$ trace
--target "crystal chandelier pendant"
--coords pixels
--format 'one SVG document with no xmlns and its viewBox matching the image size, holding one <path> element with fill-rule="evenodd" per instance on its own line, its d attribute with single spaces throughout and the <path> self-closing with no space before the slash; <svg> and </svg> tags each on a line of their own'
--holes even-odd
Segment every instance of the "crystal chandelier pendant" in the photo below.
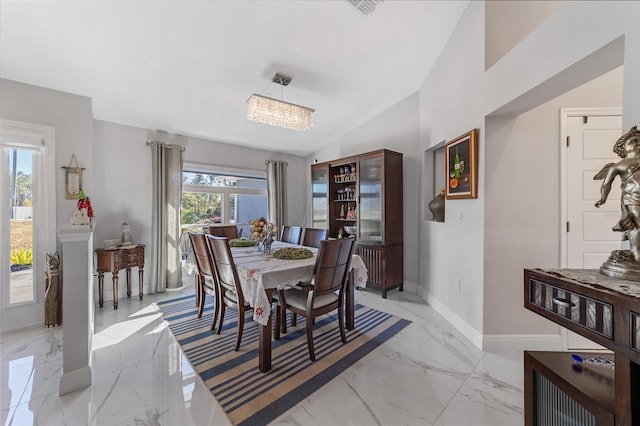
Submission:
<svg viewBox="0 0 640 426">
<path fill-rule="evenodd" d="M 300 131 L 306 131 L 313 127 L 313 117 L 314 109 L 257 94 L 253 94 L 247 101 L 248 106 L 247 113 L 247 118 L 252 121 Z M 277 73 L 272 80 L 275 83 L 285 86 L 289 84 L 292 78 Z"/>
</svg>

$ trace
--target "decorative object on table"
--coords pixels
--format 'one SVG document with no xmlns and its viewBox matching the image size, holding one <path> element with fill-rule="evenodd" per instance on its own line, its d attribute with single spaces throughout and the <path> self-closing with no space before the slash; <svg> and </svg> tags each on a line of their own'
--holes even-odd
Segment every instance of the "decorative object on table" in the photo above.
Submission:
<svg viewBox="0 0 640 426">
<path fill-rule="evenodd" d="M 313 252 L 307 248 L 297 247 L 287 247 L 275 250 L 272 254 L 274 258 L 286 260 L 298 260 L 305 259 L 309 258 L 313 256 Z"/>
<path fill-rule="evenodd" d="M 132 243 L 132 236 L 129 224 L 127 222 L 123 222 L 122 225 L 122 232 L 121 241 L 123 245 L 130 244 Z"/>
<path fill-rule="evenodd" d="M 445 189 L 443 188 L 440 192 L 434 199 L 429 202 L 428 207 L 434 217 L 435 221 L 440 222 L 445 222 Z"/>
<path fill-rule="evenodd" d="M 622 240 L 629 240 L 630 250 L 614 250 L 600 268 L 600 273 L 612 277 L 636 281 L 640 281 L 640 131 L 634 125 L 630 131 L 623 135 L 614 143 L 613 150 L 622 159 L 617 163 L 608 163 L 592 178 L 596 180 L 604 179 L 601 188 L 601 196 L 594 206 L 599 207 L 606 202 L 612 184 L 616 177 L 620 176 L 622 193 L 621 206 L 621 216 L 618 222 L 611 230 L 623 233 Z"/>
<path fill-rule="evenodd" d="M 575 363 L 581 364 L 582 363 L 598 366 L 609 368 L 615 368 L 615 363 L 614 359 L 597 356 L 590 356 L 584 357 L 578 354 L 572 354 L 571 356 Z"/>
<path fill-rule="evenodd" d="M 260 218 L 248 221 L 252 228 L 251 238 L 252 238 L 258 241 L 257 249 L 262 249 L 265 254 L 269 254 L 271 250 L 271 246 L 278 233 L 278 228 L 272 223 L 261 217 Z"/>
<path fill-rule="evenodd" d="M 91 204 L 90 199 L 87 197 L 81 188 L 78 195 L 78 199 L 75 211 L 70 223 L 74 226 L 90 226 L 93 221 L 94 213 Z"/>
<path fill-rule="evenodd" d="M 45 292 L 45 323 L 46 327 L 54 326 L 62 324 L 62 285 L 59 274 L 59 269 L 60 259 L 57 252 L 52 255 L 46 253 L 46 259 L 45 282 L 46 289 Z"/>
<path fill-rule="evenodd" d="M 257 373 L 258 333 L 259 324 L 255 321 L 246 321 L 244 327 L 244 337 L 239 351 L 234 351 L 235 341 L 224 334 L 220 335 L 210 333 L 213 310 L 206 311 L 202 318 L 197 318 L 197 311 L 194 307 L 195 295 L 155 303 L 156 307 L 192 365 L 234 425 L 268 424 L 338 376 L 348 368 L 406 327 L 411 322 L 392 315 L 363 306 L 358 306 L 354 329 L 347 332 L 347 343 L 343 344 L 340 339 L 331 339 L 327 344 L 317 348 L 316 361 L 310 362 L 306 349 L 305 319 L 298 317 L 298 325 L 289 329 L 287 334 L 282 334 L 278 344 L 273 346 L 273 359 L 283 363 L 281 368 L 274 368 L 267 374 Z M 315 333 L 329 330 L 332 334 L 337 327 L 338 316 L 334 314 L 316 318 Z M 217 350 L 203 351 L 202 347 L 214 346 Z"/>
<path fill-rule="evenodd" d="M 257 245 L 259 241 L 255 240 L 246 238 L 237 238 L 233 239 L 229 239 L 229 246 L 232 247 L 238 248 L 239 247 L 253 247 Z"/>
<path fill-rule="evenodd" d="M 446 199 L 454 199 L 477 198 L 477 159 L 478 155 L 477 148 L 477 128 L 470 131 L 447 143 L 445 148 L 446 194 Z"/>
<path fill-rule="evenodd" d="M 107 249 L 113 249 L 118 248 L 119 244 L 120 246 L 121 240 L 119 239 L 105 239 L 104 241 L 103 239 L 104 248 Z"/>
<path fill-rule="evenodd" d="M 70 161 L 68 166 L 61 166 L 65 171 L 65 198 L 69 200 L 73 200 L 78 198 L 82 188 L 82 171 L 86 169 L 79 167 L 77 161 L 75 154 L 72 154 Z"/>
</svg>

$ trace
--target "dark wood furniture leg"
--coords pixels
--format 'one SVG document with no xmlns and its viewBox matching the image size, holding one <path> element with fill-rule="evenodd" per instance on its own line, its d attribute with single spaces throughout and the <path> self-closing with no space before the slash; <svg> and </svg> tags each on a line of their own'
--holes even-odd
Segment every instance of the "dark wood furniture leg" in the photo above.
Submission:
<svg viewBox="0 0 640 426">
<path fill-rule="evenodd" d="M 118 271 L 114 271 L 116 272 L 112 272 L 113 293 L 113 302 L 114 310 L 118 309 Z"/>
<path fill-rule="evenodd" d="M 271 303 L 270 305 L 270 313 L 268 321 L 266 325 L 260 326 L 259 347 L 259 369 L 261 372 L 265 373 L 271 370 L 271 357 L 272 323 L 273 311 Z M 272 289 L 265 289 L 266 295 L 268 300 L 272 301 Z"/>
<path fill-rule="evenodd" d="M 131 268 L 126 268 L 126 277 L 127 283 L 126 281 L 127 287 L 127 298 L 130 298 L 131 294 Z"/>
<path fill-rule="evenodd" d="M 346 329 L 351 330 L 355 328 L 354 321 L 355 317 L 354 306 L 355 302 L 354 289 L 354 272 L 353 270 L 349 272 L 347 284 L 346 295 L 345 299 L 346 309 Z"/>
<path fill-rule="evenodd" d="M 99 271 L 98 275 L 99 293 L 99 307 L 102 308 L 103 306 L 103 300 L 104 286 L 103 288 L 104 280 L 104 273 Z"/>
<path fill-rule="evenodd" d="M 143 298 L 143 268 L 141 267 L 140 266 L 138 271 L 139 281 L 139 299 L 142 300 Z"/>
</svg>

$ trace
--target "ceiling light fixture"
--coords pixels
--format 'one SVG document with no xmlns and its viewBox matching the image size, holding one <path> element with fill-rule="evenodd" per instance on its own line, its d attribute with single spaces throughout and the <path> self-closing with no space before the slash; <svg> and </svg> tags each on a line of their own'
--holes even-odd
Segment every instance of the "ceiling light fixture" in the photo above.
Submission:
<svg viewBox="0 0 640 426">
<path fill-rule="evenodd" d="M 247 101 L 248 106 L 247 115 L 247 119 L 257 122 L 300 131 L 305 131 L 313 127 L 313 114 L 315 110 L 311 108 L 291 103 L 254 93 Z M 292 78 L 276 72 L 271 82 L 281 85 L 281 90 L 291 82 Z"/>
</svg>

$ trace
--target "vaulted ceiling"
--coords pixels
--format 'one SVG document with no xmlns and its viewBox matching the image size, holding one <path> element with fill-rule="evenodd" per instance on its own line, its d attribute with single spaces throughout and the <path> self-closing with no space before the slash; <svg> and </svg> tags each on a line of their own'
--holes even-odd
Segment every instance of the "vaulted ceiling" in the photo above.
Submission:
<svg viewBox="0 0 640 426">
<path fill-rule="evenodd" d="M 418 90 L 470 1 L 411 1 L 389 0 L 379 3 L 373 14 L 365 15 L 346 0 L 258 1 L 159 1 L 155 0 L 69 1 L 14 1 L 0 0 L 0 77 L 92 98 L 94 118 L 101 120 L 229 143 L 301 155 L 307 155 L 361 124 Z M 315 108 L 314 127 L 306 132 L 297 132 L 246 120 L 246 101 L 253 92 Z M 276 71 L 292 76 L 294 80 L 285 89 L 270 82 Z"/>
</svg>

